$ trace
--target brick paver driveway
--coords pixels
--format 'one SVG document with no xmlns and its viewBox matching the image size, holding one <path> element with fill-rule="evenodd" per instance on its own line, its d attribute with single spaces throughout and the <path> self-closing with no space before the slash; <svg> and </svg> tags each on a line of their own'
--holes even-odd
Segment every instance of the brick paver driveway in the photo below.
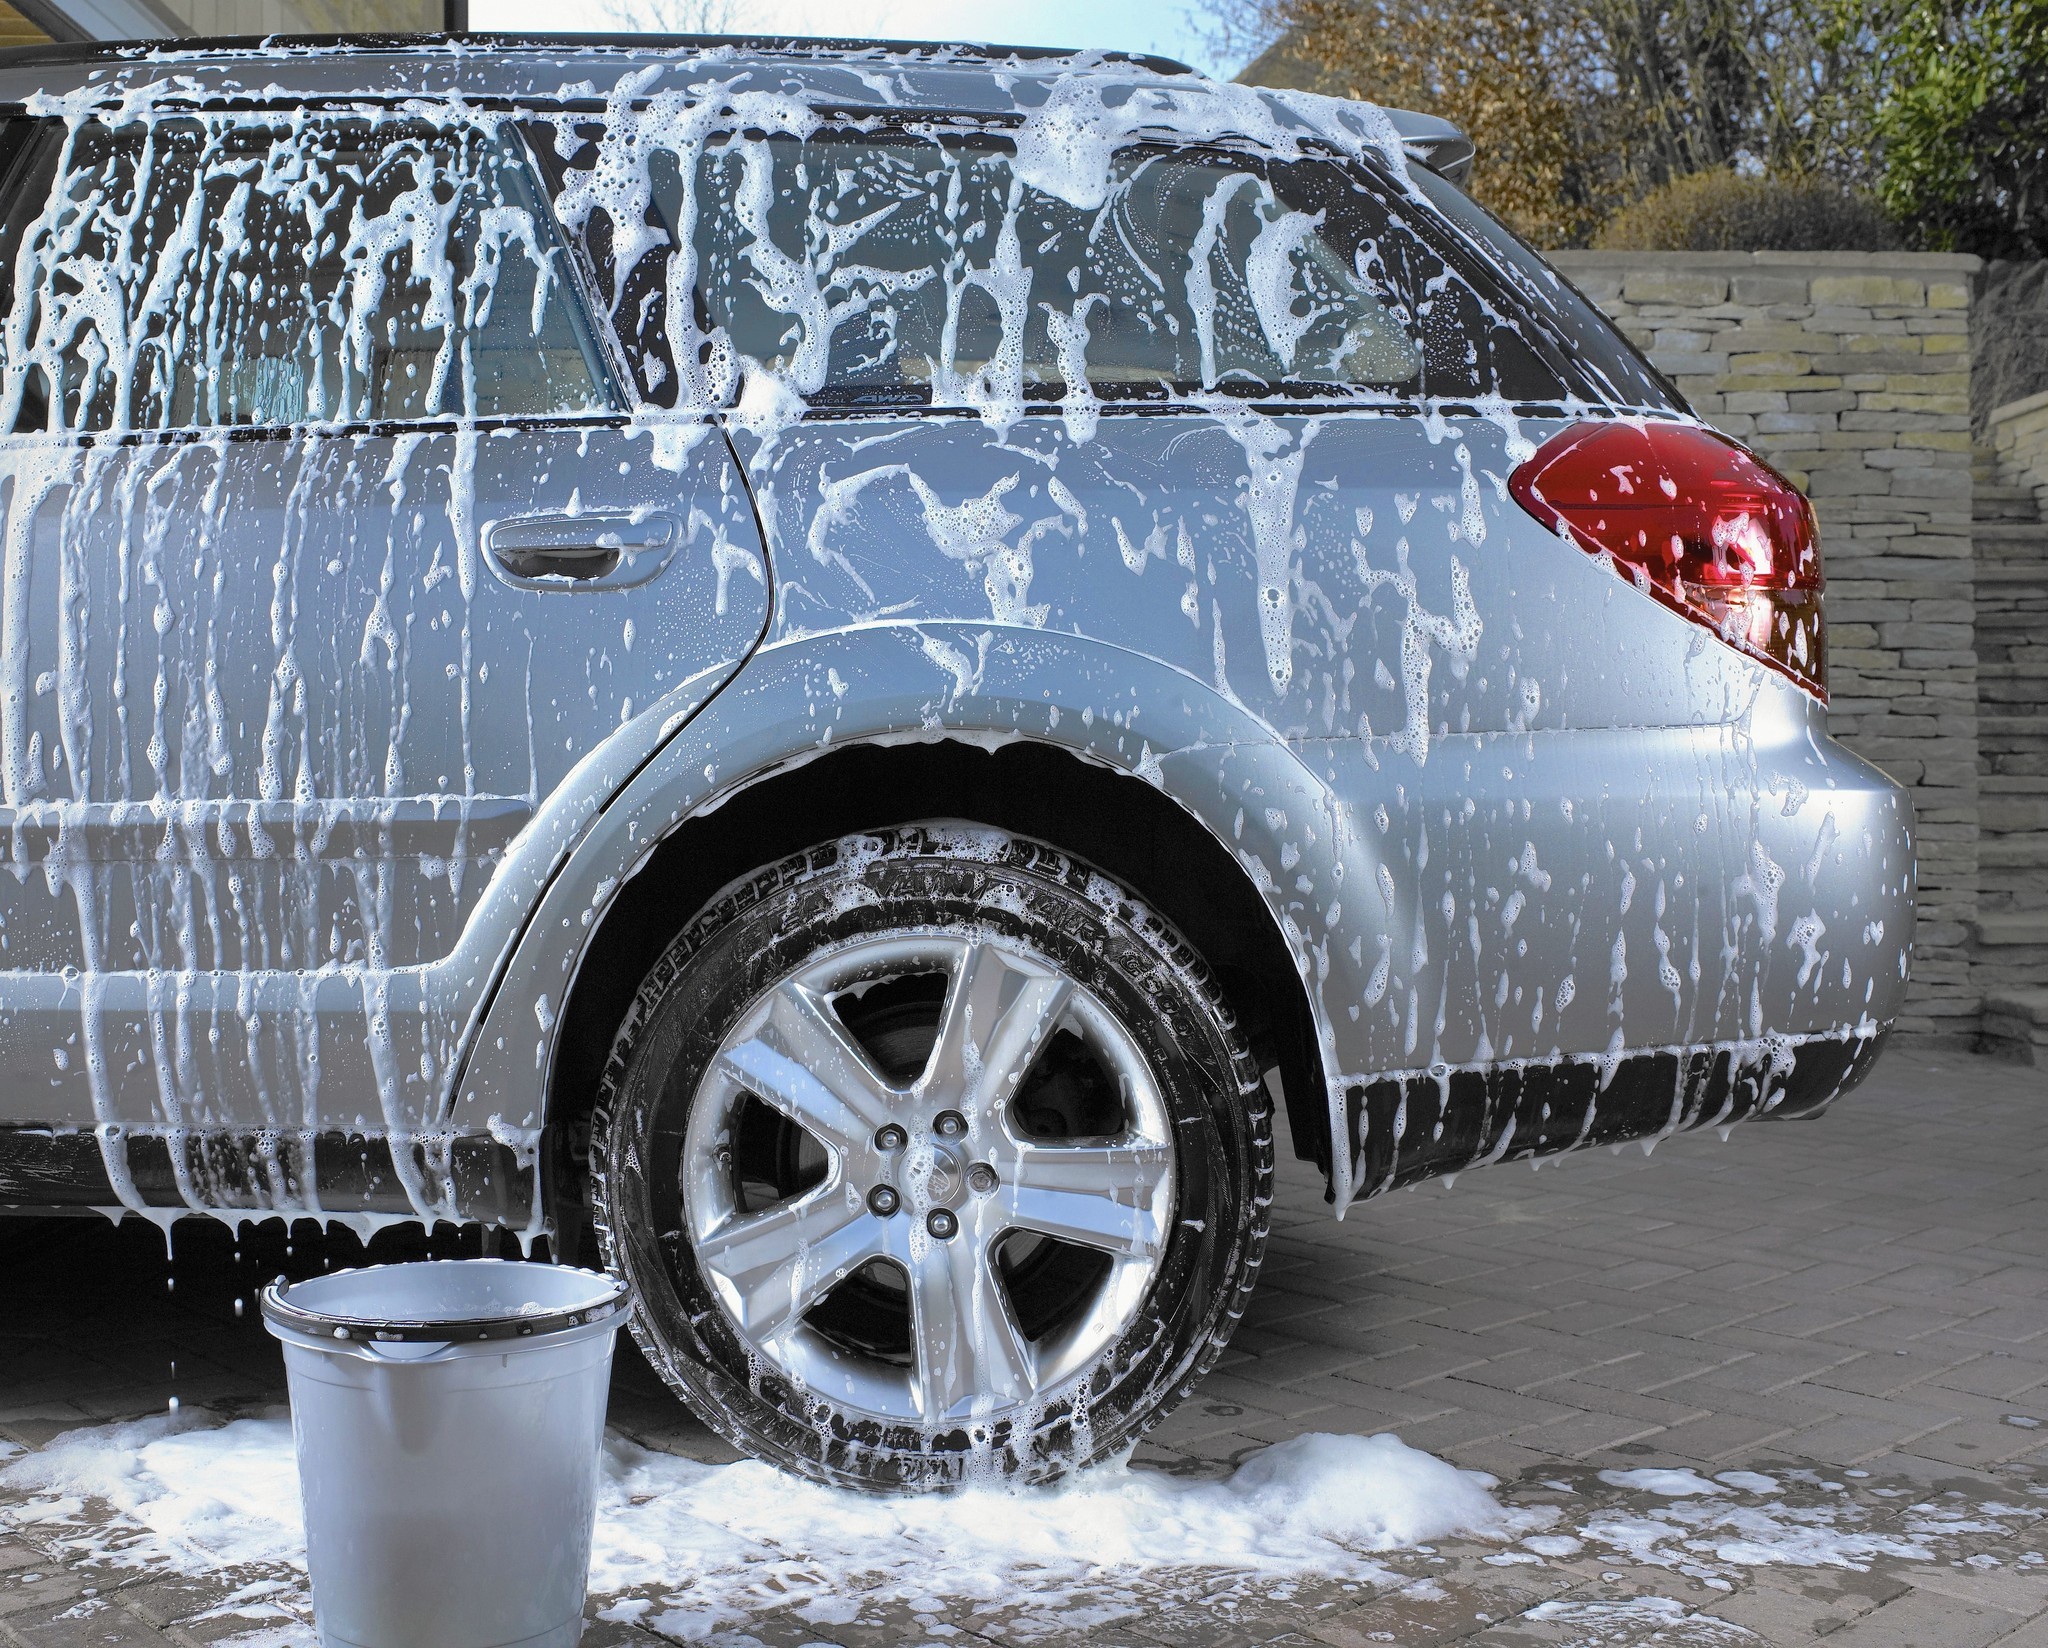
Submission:
<svg viewBox="0 0 2048 1648">
<path fill-rule="evenodd" d="M 2048 1078 L 2032 1069 L 1896 1049 L 1864 1091 L 1818 1122 L 1761 1124 L 1638 1150 L 1490 1170 L 1328 1219 L 1311 1175 L 1288 1169 L 1261 1291 L 1222 1368 L 1138 1453 L 1140 1465 L 1219 1474 L 1253 1449 L 1306 1432 L 1396 1432 L 1409 1443 L 1499 1476 L 1509 1505 L 1555 1509 L 1560 1537 L 1521 1547 L 1458 1540 L 1389 1558 L 1384 1584 L 1262 1586 L 1195 1569 L 1117 1590 L 1083 1627 L 1023 1594 L 1003 1609 L 875 1606 L 830 1626 L 769 1606 L 729 1643 L 1087 1642 L 1145 1644 L 1581 1643 L 1793 1643 L 2048 1646 Z M 250 1312 L 232 1305 L 267 1274 L 353 1257 L 354 1248 L 252 1233 L 238 1251 L 224 1229 L 181 1229 L 172 1291 L 155 1231 L 91 1221 L 0 1221 L 0 1434 L 31 1450 L 73 1426 L 162 1410 L 170 1398 L 236 1410 L 282 1399 L 281 1363 Z M 214 1611 L 230 1587 L 69 1561 L 41 1527 L 12 1531 L 0 1498 L 0 1638 L 21 1644 L 311 1640 L 292 1624 L 251 1635 L 249 1619 Z M 1769 1474 L 1786 1519 L 1904 1541 L 1907 1551 L 1812 1567 L 1713 1541 L 1622 1550 L 1596 1530 L 1706 1505 L 1601 1476 L 1662 1466 Z M 613 1423 L 643 1441 L 710 1459 L 720 1455 L 625 1352 L 614 1388 Z M 591 1648 L 659 1642 L 642 1617 L 593 1625 Z"/>
</svg>

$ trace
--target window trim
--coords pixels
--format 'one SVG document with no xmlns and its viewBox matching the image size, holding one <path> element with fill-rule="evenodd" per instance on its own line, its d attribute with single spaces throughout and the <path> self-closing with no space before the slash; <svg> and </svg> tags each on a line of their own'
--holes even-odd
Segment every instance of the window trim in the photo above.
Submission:
<svg viewBox="0 0 2048 1648">
<path fill-rule="evenodd" d="M 1476 289 L 1492 288 L 1520 317 L 1536 325 L 1565 372 L 1577 378 L 1584 395 L 1597 405 L 1607 405 L 1614 399 L 1583 363 L 1571 338 L 1564 333 L 1542 303 L 1540 291 L 1524 289 L 1525 276 L 1518 271 L 1498 270 L 1476 238 L 1431 202 L 1424 202 L 1429 216 L 1441 226 L 1445 241 L 1470 263 Z M 1592 316 L 1608 325 L 1620 349 L 1669 400 L 1653 410 L 1695 416 L 1680 389 L 1566 273 L 1550 263 L 1541 250 L 1471 196 L 1460 181 L 1426 166 L 1422 167 L 1442 185 L 1465 197 L 1492 225 L 1548 271 L 1551 278 L 1581 302 Z"/>
<path fill-rule="evenodd" d="M 607 411 L 623 413 L 630 404 L 624 392 L 624 378 L 610 327 L 599 323 L 600 312 L 587 283 L 583 261 L 571 245 L 555 211 L 547 177 L 534 152 L 525 122 L 510 120 L 501 125 L 496 135 L 500 147 L 516 157 L 535 196 L 535 213 L 550 247 L 559 255 L 560 283 L 570 310 L 569 318 L 595 385 L 600 391 Z M 540 421 L 584 416 L 595 408 L 582 413 L 546 412 L 510 415 Z"/>
</svg>

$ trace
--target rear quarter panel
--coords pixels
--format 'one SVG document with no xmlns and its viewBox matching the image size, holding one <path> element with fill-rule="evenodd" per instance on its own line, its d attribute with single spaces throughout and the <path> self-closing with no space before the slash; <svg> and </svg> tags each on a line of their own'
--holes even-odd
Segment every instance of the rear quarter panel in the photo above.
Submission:
<svg viewBox="0 0 2048 1648">
<path fill-rule="evenodd" d="M 580 945 L 551 936 L 590 924 L 665 830 L 753 779 L 850 739 L 1041 739 L 1160 785 L 1231 849 L 1287 939 L 1316 1016 L 1337 1160 L 1338 1199 L 1482 1157 L 1603 1138 L 1597 1099 L 1562 1135 L 1487 1117 L 1372 1115 L 1368 1091 L 1451 1090 L 1455 1072 L 1574 1064 L 1597 1089 L 1629 1055 L 1705 1047 L 1767 1071 L 1791 1040 L 1871 1040 L 1897 1007 L 1911 927 L 1912 865 L 1903 796 L 1827 740 L 1819 706 L 1540 527 L 1507 498 L 1505 476 L 1560 421 L 1351 413 L 1268 417 L 1234 410 L 1104 419 L 1094 441 L 1076 443 L 1050 418 L 993 431 L 970 418 L 814 422 L 740 450 L 761 503 L 778 596 L 769 645 L 637 781 L 545 904 L 467 1071 L 456 1122 L 534 1125 L 549 1051 L 539 1000 L 570 986 Z M 1712 1119 L 1682 1081 L 1631 1132 Z"/>
</svg>

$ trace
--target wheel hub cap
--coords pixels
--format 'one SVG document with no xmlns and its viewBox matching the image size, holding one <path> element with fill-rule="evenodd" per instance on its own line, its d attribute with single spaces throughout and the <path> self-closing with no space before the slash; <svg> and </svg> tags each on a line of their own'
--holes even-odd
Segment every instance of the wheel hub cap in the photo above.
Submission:
<svg viewBox="0 0 2048 1648">
<path fill-rule="evenodd" d="M 924 1171 L 922 1205 L 927 1208 L 951 1207 L 958 1201 L 966 1179 L 966 1171 L 956 1152 L 945 1146 L 933 1146 L 931 1165 Z"/>
</svg>

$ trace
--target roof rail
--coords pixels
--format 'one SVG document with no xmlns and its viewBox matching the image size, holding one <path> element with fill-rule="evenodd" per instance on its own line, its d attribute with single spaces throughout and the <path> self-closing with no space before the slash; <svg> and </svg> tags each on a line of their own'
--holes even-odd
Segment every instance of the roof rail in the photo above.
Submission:
<svg viewBox="0 0 2048 1648">
<path fill-rule="evenodd" d="M 0 62 L 91 62 L 120 60 L 158 53 L 243 55 L 283 49 L 374 53 L 423 48 L 476 48 L 498 53 L 592 49 L 651 53 L 730 50 L 765 56 L 823 59 L 876 53 L 930 61 L 1051 63 L 1082 58 L 1140 68 L 1162 75 L 1195 75 L 1200 71 L 1176 59 L 1144 53 L 933 41 L 764 35 L 586 33 L 545 35 L 468 32 L 436 32 L 404 34 L 321 34 L 193 37 L 140 41 L 60 43 L 0 51 Z"/>
</svg>

